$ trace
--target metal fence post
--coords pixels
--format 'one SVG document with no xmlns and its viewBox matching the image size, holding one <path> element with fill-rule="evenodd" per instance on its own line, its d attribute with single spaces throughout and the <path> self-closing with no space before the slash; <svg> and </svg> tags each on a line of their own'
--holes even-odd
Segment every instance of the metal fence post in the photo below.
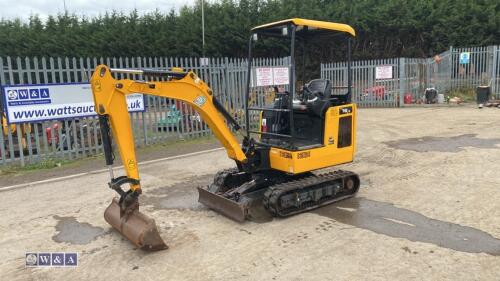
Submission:
<svg viewBox="0 0 500 281">
<path fill-rule="evenodd" d="M 141 112 L 142 125 L 144 137 L 144 146 L 147 146 L 148 144 L 148 138 L 146 125 L 145 118 L 145 112 L 143 112 L 145 111 Z M 147 96 L 146 98 L 148 98 Z"/>
<path fill-rule="evenodd" d="M 449 72 L 447 76 L 449 82 L 448 91 L 451 91 L 453 87 L 452 81 L 453 77 L 453 68 L 454 70 L 453 63 L 453 46 L 450 46 L 449 53 L 449 66 L 448 68 Z"/>
<path fill-rule="evenodd" d="M 405 106 L 404 105 L 404 96 L 406 89 L 406 81 L 407 83 L 406 77 L 406 73 L 405 69 L 406 65 L 406 61 L 404 57 L 400 57 L 402 58 L 399 58 L 399 107 Z"/>
<path fill-rule="evenodd" d="M 498 61 L 499 63 L 499 57 L 498 57 L 500 50 L 499 46 L 495 45 L 493 47 L 492 45 L 493 54 L 492 59 L 491 78 L 491 91 L 492 95 L 494 95 L 498 96 L 497 91 L 497 86 L 498 80 L 500 77 L 496 77 L 499 69 Z"/>
</svg>

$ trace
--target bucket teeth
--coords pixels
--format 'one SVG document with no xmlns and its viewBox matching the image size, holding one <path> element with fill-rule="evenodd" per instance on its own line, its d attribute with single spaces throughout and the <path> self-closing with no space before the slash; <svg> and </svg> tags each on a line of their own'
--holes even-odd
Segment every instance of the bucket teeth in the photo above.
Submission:
<svg viewBox="0 0 500 281">
<path fill-rule="evenodd" d="M 138 247 L 144 250 L 153 251 L 162 250 L 168 248 L 159 234 L 155 221 L 147 216 L 141 213 L 137 205 L 132 209 L 122 212 L 117 199 L 115 197 L 105 211 L 104 216 L 105 220 L 119 232 Z"/>
</svg>

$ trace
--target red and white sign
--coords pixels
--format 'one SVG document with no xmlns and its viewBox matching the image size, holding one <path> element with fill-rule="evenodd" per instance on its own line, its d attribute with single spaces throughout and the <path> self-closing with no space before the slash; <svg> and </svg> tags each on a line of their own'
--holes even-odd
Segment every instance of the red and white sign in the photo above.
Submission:
<svg viewBox="0 0 500 281">
<path fill-rule="evenodd" d="M 289 67 L 266 67 L 264 68 L 256 68 L 255 73 L 256 81 L 255 86 L 261 86 L 282 85 L 289 85 Z"/>
<path fill-rule="evenodd" d="M 273 85 L 288 85 L 289 83 L 289 71 L 288 67 L 276 67 L 274 68 L 273 69 Z"/>
<path fill-rule="evenodd" d="M 376 69 L 375 73 L 375 77 L 377 80 L 384 79 L 392 79 L 393 77 L 393 68 L 391 65 L 387 65 L 385 66 L 377 66 Z"/>
<path fill-rule="evenodd" d="M 272 68 L 256 68 L 256 86 L 268 86 L 273 84 L 273 75 Z"/>
</svg>

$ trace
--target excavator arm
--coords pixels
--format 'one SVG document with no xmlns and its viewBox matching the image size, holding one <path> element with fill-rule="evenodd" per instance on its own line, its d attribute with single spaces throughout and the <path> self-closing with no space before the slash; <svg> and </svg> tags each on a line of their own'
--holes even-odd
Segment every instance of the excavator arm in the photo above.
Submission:
<svg viewBox="0 0 500 281">
<path fill-rule="evenodd" d="M 164 72 L 150 71 L 151 76 L 164 74 L 168 81 L 138 81 L 127 79 L 116 80 L 112 77 L 110 69 L 104 65 L 99 65 L 91 78 L 91 82 L 96 111 L 103 121 L 107 120 L 113 133 L 128 178 L 139 180 L 139 176 L 132 129 L 126 101 L 126 95 L 139 93 L 181 100 L 191 105 L 208 125 L 216 137 L 226 149 L 228 157 L 244 164 L 247 159 L 236 137 L 226 124 L 220 110 L 220 106 L 213 96 L 212 90 L 199 78 L 192 72 L 185 73 L 181 72 Z M 135 191 L 140 188 L 140 184 L 132 184 L 131 189 Z M 148 71 L 144 71 L 143 75 L 148 75 Z"/>
<path fill-rule="evenodd" d="M 229 157 L 239 163 L 247 163 L 247 158 L 237 139 L 224 120 L 228 120 L 236 129 L 240 128 L 215 98 L 211 89 L 194 72 L 184 72 L 178 68 L 173 71 L 139 70 L 113 70 L 104 65 L 98 65 L 91 78 L 91 84 L 95 105 L 95 109 L 99 117 L 105 155 L 106 163 L 110 169 L 111 179 L 109 186 L 120 194 L 119 201 L 114 200 L 105 213 L 105 219 L 137 245 L 151 249 L 166 247 L 163 242 L 147 241 L 143 234 L 156 231 L 156 226 L 153 221 L 138 212 L 138 197 L 141 192 L 141 188 L 133 135 L 126 99 L 127 95 L 139 93 L 181 100 L 192 106 L 200 115 L 226 150 Z M 113 160 L 111 141 L 111 131 L 114 136 L 126 174 L 127 175 L 115 178 L 111 167 Z M 113 79 L 112 71 L 135 74 L 141 74 L 147 77 L 155 76 L 165 78 L 165 81 L 139 81 L 127 79 Z M 123 191 L 121 186 L 128 183 L 131 187 L 127 192 Z M 135 225 L 127 224 L 127 221 L 138 221 Z M 161 240 L 158 235 L 153 240 Z M 138 231 L 138 227 L 143 229 Z"/>
</svg>

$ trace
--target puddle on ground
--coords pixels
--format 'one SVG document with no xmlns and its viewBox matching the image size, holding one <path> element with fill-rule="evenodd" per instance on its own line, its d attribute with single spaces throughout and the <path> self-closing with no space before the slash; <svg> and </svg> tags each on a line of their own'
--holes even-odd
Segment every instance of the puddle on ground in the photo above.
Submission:
<svg viewBox="0 0 500 281">
<path fill-rule="evenodd" d="M 420 152 L 427 152 L 431 151 L 442 152 L 458 152 L 462 150 L 466 147 L 485 148 L 500 148 L 495 145 L 500 144 L 500 139 L 486 139 L 478 138 L 476 134 L 466 134 L 452 137 L 437 137 L 427 136 L 419 138 L 414 138 L 392 141 L 384 142 L 387 146 L 398 149 Z"/>
<path fill-rule="evenodd" d="M 198 210 L 207 209 L 202 204 L 198 202 L 198 192 L 197 187 L 203 187 L 211 183 L 213 180 L 214 175 L 205 175 L 203 176 L 191 177 L 179 183 L 170 186 L 160 187 L 142 194 L 140 204 L 151 205 L 156 209 L 185 209 Z"/>
<path fill-rule="evenodd" d="M 389 203 L 374 201 L 362 198 L 352 198 L 334 204 L 317 209 L 311 212 L 336 220 L 341 223 L 372 231 L 376 233 L 398 238 L 404 238 L 414 242 L 420 242 L 431 243 L 441 247 L 452 249 L 458 251 L 472 253 L 485 253 L 496 256 L 500 255 L 500 240 L 485 232 L 474 228 L 452 223 L 429 218 L 419 213 L 405 209 L 399 208 Z"/>
<path fill-rule="evenodd" d="M 102 235 L 106 233 L 103 228 L 93 226 L 88 223 L 82 223 L 77 221 L 75 217 L 61 217 L 56 215 L 52 217 L 58 221 L 55 227 L 58 234 L 54 235 L 52 238 L 55 242 L 62 243 L 64 242 L 74 244 L 84 245 L 89 243 L 93 240 Z"/>
</svg>

